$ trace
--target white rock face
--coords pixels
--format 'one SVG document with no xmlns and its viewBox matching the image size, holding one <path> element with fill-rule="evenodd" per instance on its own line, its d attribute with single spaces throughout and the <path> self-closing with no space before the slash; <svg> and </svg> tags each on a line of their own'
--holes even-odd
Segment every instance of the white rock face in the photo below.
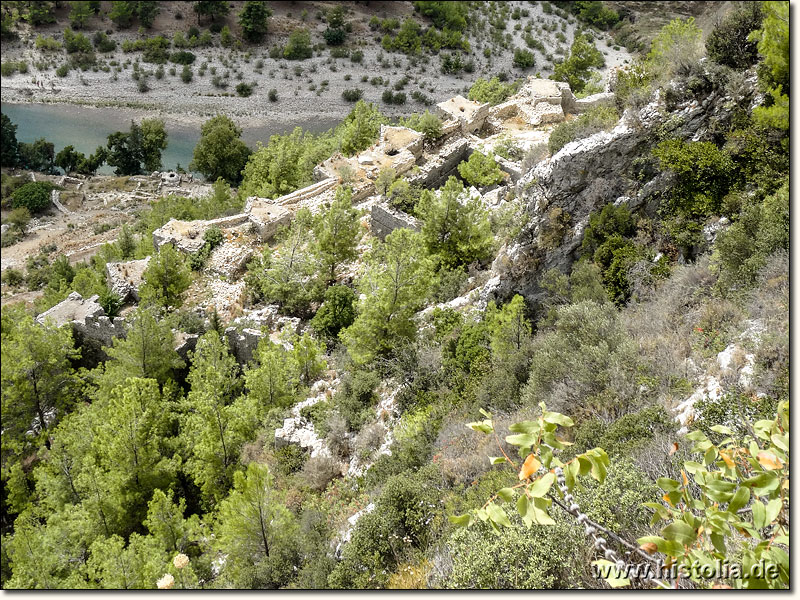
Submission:
<svg viewBox="0 0 800 600">
<path fill-rule="evenodd" d="M 294 405 L 290 412 L 292 416 L 284 420 L 283 426 L 275 431 L 276 442 L 280 445 L 295 444 L 309 451 L 312 458 L 318 456 L 331 457 L 332 455 L 326 441 L 318 436 L 313 423 L 301 416 L 301 411 L 306 408 L 328 400 L 328 395 L 333 393 L 340 380 L 336 379 L 331 382 L 321 380 L 312 385 L 311 392 L 317 394 Z"/>
<path fill-rule="evenodd" d="M 718 374 L 714 375 L 706 373 L 702 375 L 700 384 L 693 393 L 676 407 L 676 419 L 682 426 L 678 433 L 688 433 L 688 425 L 700 416 L 695 408 L 695 403 L 702 400 L 719 401 L 729 390 L 725 387 L 724 382 L 733 380 L 742 388 L 747 390 L 752 388 L 755 362 L 755 354 L 746 350 L 743 343 L 757 344 L 759 340 L 759 335 L 764 326 L 758 321 L 750 321 L 747 328 L 740 336 L 738 341 L 730 344 L 722 351 L 717 354 L 716 363 Z M 694 366 L 694 362 L 687 358 L 689 368 Z"/>
</svg>

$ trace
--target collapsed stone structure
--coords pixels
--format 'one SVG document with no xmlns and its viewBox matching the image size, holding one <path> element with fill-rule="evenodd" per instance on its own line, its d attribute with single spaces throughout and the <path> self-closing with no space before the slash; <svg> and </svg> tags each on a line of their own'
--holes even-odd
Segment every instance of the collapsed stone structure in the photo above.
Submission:
<svg viewBox="0 0 800 600">
<path fill-rule="evenodd" d="M 139 290 L 143 282 L 143 275 L 151 259 L 150 255 L 144 259 L 122 262 L 106 263 L 106 278 L 109 289 L 118 296 L 122 302 L 132 301 L 139 302 Z"/>
<path fill-rule="evenodd" d="M 124 336 L 125 332 L 125 324 L 124 319 L 118 317 L 110 319 L 98 301 L 100 296 L 95 295 L 85 299 L 77 292 L 72 292 L 66 299 L 36 317 L 37 322 L 43 324 L 48 322 L 58 327 L 70 325 L 77 338 L 84 340 L 90 340 L 109 347 L 115 337 Z"/>
<path fill-rule="evenodd" d="M 289 225 L 296 210 L 305 206 L 315 212 L 333 199 L 336 189 L 345 182 L 353 189 L 353 203 L 368 199 L 371 210 L 369 220 L 373 233 L 381 239 L 400 226 L 418 230 L 420 225 L 415 218 L 391 207 L 376 195 L 375 181 L 383 168 L 391 168 L 397 176 L 403 176 L 412 184 L 432 189 L 441 186 L 474 151 L 489 152 L 499 140 L 510 137 L 527 148 L 546 145 L 549 125 L 562 121 L 569 115 L 610 100 L 614 94 L 605 93 L 581 100 L 575 98 L 566 84 L 530 77 L 516 95 L 496 107 L 457 96 L 438 104 L 434 110 L 443 120 L 441 138 L 428 144 L 421 133 L 405 127 L 383 125 L 376 144 L 351 158 L 336 154 L 314 168 L 314 184 L 275 199 L 249 197 L 243 212 L 211 220 L 183 221 L 173 219 L 152 233 L 155 250 L 168 243 L 187 254 L 200 252 L 205 244 L 204 234 L 213 226 L 222 230 L 225 241 L 212 252 L 207 263 L 205 278 L 189 291 L 199 300 L 197 310 L 216 310 L 230 316 L 241 315 L 236 326 L 227 328 L 225 335 L 237 360 L 243 364 L 251 361 L 258 342 L 276 328 L 289 326 L 299 331 L 299 320 L 278 316 L 275 310 L 245 311 L 246 289 L 241 274 L 260 244 L 268 241 L 284 226 Z M 124 335 L 124 324 L 120 319 L 108 320 L 95 298 L 85 299 L 72 296 L 39 318 L 54 318 L 62 324 L 70 322 L 78 333 L 103 345 L 109 345 L 114 336 Z M 143 274 L 150 259 L 107 264 L 106 275 L 109 287 L 125 301 L 137 302 Z M 521 163 L 495 156 L 511 183 L 526 182 Z M 478 194 L 489 208 L 504 203 L 506 185 L 492 190 L 470 190 L 470 195 Z M 158 181 L 159 186 L 182 186 L 184 182 L 194 184 L 188 177 L 173 173 L 153 173 L 149 179 Z M 581 154 L 569 145 L 546 164 L 558 164 L 568 152 Z M 567 182 L 581 176 L 574 173 L 563 177 Z M 583 173 L 596 172 L 594 167 L 577 169 Z M 549 172 L 542 171 L 540 177 L 549 182 Z M 192 339 L 181 341 L 184 349 L 192 344 Z M 238 308 L 226 312 L 233 304 Z"/>
<path fill-rule="evenodd" d="M 91 365 L 108 358 L 104 349 L 113 345 L 114 339 L 127 336 L 127 324 L 125 319 L 121 317 L 109 318 L 98 301 L 100 296 L 96 295 L 84 299 L 78 292 L 72 292 L 66 299 L 37 316 L 36 321 L 41 324 L 49 324 L 57 327 L 70 326 L 77 345 L 82 348 L 82 359 Z M 174 330 L 175 338 L 175 349 L 182 359 L 187 360 L 189 352 L 195 349 L 199 335 Z"/>
<path fill-rule="evenodd" d="M 385 240 L 386 236 L 396 229 L 401 228 L 405 228 L 417 231 L 420 229 L 417 219 L 410 215 L 399 210 L 395 209 L 384 203 L 377 203 L 372 206 L 371 213 L 371 225 L 373 234 L 381 240 Z"/>
</svg>

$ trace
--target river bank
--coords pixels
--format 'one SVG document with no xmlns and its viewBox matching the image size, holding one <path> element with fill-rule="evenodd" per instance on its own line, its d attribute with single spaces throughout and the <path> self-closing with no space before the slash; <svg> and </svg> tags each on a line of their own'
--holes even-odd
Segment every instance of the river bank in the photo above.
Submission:
<svg viewBox="0 0 800 600">
<path fill-rule="evenodd" d="M 285 44 L 289 33 L 300 25 L 309 30 L 313 44 L 321 39 L 326 24 L 318 18 L 299 22 L 290 3 L 274 3 L 268 39 L 264 45 L 227 48 L 216 46 L 193 49 L 192 79 L 185 83 L 181 77 L 182 66 L 168 63 L 159 70 L 158 65 L 142 62 L 141 52 L 124 53 L 121 48 L 122 41 L 142 38 L 132 30 L 114 31 L 104 12 L 92 21 L 91 28 L 106 29 L 118 45 L 116 51 L 97 54 L 97 65 L 87 70 L 72 69 L 63 77 L 56 75 L 56 68 L 67 63 L 68 57 L 63 51 L 49 52 L 36 49 L 34 39 L 40 33 L 61 41 L 63 24 L 22 30 L 19 39 L 3 43 L 3 61 L 25 61 L 28 71 L 3 77 L 0 99 L 4 103 L 35 103 L 133 110 L 144 116 L 158 116 L 176 124 L 197 126 L 215 114 L 225 113 L 244 128 L 259 127 L 281 128 L 284 124 L 340 121 L 352 110 L 353 102 L 344 99 L 343 93 L 357 91 L 365 101 L 376 103 L 391 118 L 424 111 L 433 104 L 459 94 L 466 96 L 471 85 L 479 77 L 488 78 L 503 73 L 511 80 L 532 75 L 547 77 L 564 53 L 580 25 L 572 18 L 568 21 L 525 3 L 513 2 L 508 5 L 531 10 L 527 24 L 535 28 L 543 50 L 534 49 L 535 67 L 522 70 L 513 65 L 513 49 L 527 47 L 522 26 L 506 32 L 503 48 L 486 39 L 483 32 L 476 34 L 471 51 L 463 56 L 469 67 L 444 74 L 441 60 L 450 53 L 408 55 L 383 51 L 380 43 L 383 33 L 371 30 L 367 22 L 372 16 L 404 18 L 414 13 L 406 3 L 384 3 L 352 6 L 347 47 L 336 54 L 323 44 L 316 44 L 312 57 L 302 61 L 271 57 L 275 48 Z M 161 12 L 148 36 L 160 33 L 169 37 L 188 28 L 184 16 L 191 13 L 189 2 L 162 3 Z M 605 57 L 606 69 L 618 68 L 630 59 L 629 53 L 615 45 L 608 34 L 595 32 L 596 44 Z M 253 84 L 252 95 L 243 98 L 235 90 L 239 83 Z M 134 79 L 134 67 L 138 62 L 138 73 L 148 81 L 145 92 L 140 89 L 139 75 Z M 403 101 L 384 102 L 384 92 L 402 95 Z M 269 99 L 274 89 L 276 100 Z"/>
<path fill-rule="evenodd" d="M 168 137 L 168 145 L 162 154 L 162 169 L 174 170 L 179 166 L 187 168 L 192 159 L 194 148 L 200 137 L 200 131 L 204 118 L 175 119 L 158 111 L 141 109 L 98 107 L 84 104 L 56 103 L 4 103 L 1 110 L 17 127 L 16 136 L 19 141 L 31 143 L 40 138 L 44 138 L 53 143 L 56 153 L 68 145 L 85 154 L 93 153 L 97 146 L 106 145 L 108 135 L 117 131 L 127 131 L 132 120 L 138 122 L 145 118 L 154 117 L 164 118 Z M 266 145 L 271 135 L 289 132 L 298 126 L 313 132 L 322 132 L 338 124 L 338 119 L 327 117 L 314 120 L 301 119 L 265 122 L 253 118 L 247 123 L 237 120 L 243 131 L 242 139 L 254 150 L 259 142 Z M 103 174 L 113 173 L 113 168 L 104 164 L 98 172 Z"/>
</svg>

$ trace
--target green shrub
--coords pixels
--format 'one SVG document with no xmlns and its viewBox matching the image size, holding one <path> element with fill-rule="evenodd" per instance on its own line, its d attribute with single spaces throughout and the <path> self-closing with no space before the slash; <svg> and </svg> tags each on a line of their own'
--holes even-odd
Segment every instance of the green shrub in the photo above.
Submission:
<svg viewBox="0 0 800 600">
<path fill-rule="evenodd" d="M 12 268 L 8 268 L 3 271 L 2 276 L 2 282 L 10 287 L 16 287 L 21 286 L 24 282 L 24 276 L 22 272 L 18 270 Z"/>
<path fill-rule="evenodd" d="M 629 209 L 625 206 L 616 206 L 612 204 L 606 204 L 601 211 L 592 213 L 589 218 L 589 222 L 585 230 L 581 248 L 583 253 L 592 254 L 607 240 L 615 235 L 629 237 L 635 234 L 636 228 L 634 219 Z"/>
<path fill-rule="evenodd" d="M 417 472 L 408 471 L 385 481 L 373 511 L 364 515 L 358 520 L 349 543 L 344 547 L 342 561 L 338 563 L 328 580 L 328 586 L 337 589 L 379 587 L 384 585 L 401 560 L 408 557 L 416 550 L 425 550 L 432 540 L 434 528 L 431 523 L 438 512 L 439 491 L 432 480 L 432 469 L 424 469 Z"/>
<path fill-rule="evenodd" d="M 362 98 L 363 94 L 363 90 L 356 88 L 351 89 L 345 89 L 342 93 L 343 99 L 349 102 L 356 102 Z"/>
<path fill-rule="evenodd" d="M 185 83 L 190 83 L 193 78 L 193 71 L 189 65 L 184 65 L 184 66 L 181 72 L 181 80 Z"/>
<path fill-rule="evenodd" d="M 423 114 L 414 113 L 409 117 L 405 119 L 401 119 L 401 124 L 404 126 L 419 132 L 423 134 L 425 139 L 430 141 L 437 139 L 442 136 L 442 119 L 426 110 Z"/>
<path fill-rule="evenodd" d="M 579 19 L 602 30 L 607 30 L 614 26 L 620 19 L 619 14 L 614 10 L 606 6 L 604 2 L 597 0 L 592 1 L 580 1 L 572 3 L 573 12 L 576 12 Z"/>
<path fill-rule="evenodd" d="M 749 3 L 743 3 L 734 10 L 728 13 L 715 27 L 706 40 L 705 45 L 709 58 L 720 64 L 737 69 L 744 69 L 754 64 L 758 58 L 758 50 L 756 40 L 750 41 L 748 36 L 751 32 L 760 28 L 763 19 L 763 15 L 759 3 L 753 2 Z"/>
<path fill-rule="evenodd" d="M 551 79 L 568 83 L 574 93 L 579 93 L 586 87 L 590 74 L 590 69 L 603 67 L 604 63 L 603 55 L 585 35 L 580 34 L 575 36 L 569 55 L 562 61 L 556 64 Z"/>
<path fill-rule="evenodd" d="M 614 107 L 608 106 L 597 106 L 582 114 L 578 118 L 558 124 L 551 133 L 548 143 L 548 147 L 551 154 L 555 154 L 564 146 L 570 142 L 588 137 L 600 131 L 608 130 L 615 126 L 618 121 L 619 116 Z"/>
<path fill-rule="evenodd" d="M 312 57 L 313 53 L 311 42 L 310 34 L 308 30 L 303 28 L 294 29 L 290 34 L 289 39 L 283 51 L 283 57 L 290 60 L 304 60 Z"/>
<path fill-rule="evenodd" d="M 247 83 L 244 82 L 237 84 L 236 88 L 237 95 L 241 97 L 248 97 L 252 95 L 254 88 L 256 84 L 254 83 Z"/>
<path fill-rule="evenodd" d="M 676 434 L 678 428 L 676 423 L 662 406 L 656 405 L 623 416 L 609 425 L 603 423 L 595 418 L 584 421 L 575 431 L 574 448 L 570 451 L 576 455 L 597 447 L 602 447 L 611 456 L 629 456 L 658 436 L 671 436 Z"/>
<path fill-rule="evenodd" d="M 614 305 L 609 303 L 601 305 L 590 300 L 558 307 L 554 329 L 534 337 L 530 376 L 523 394 L 523 403 L 531 405 L 544 401 L 549 405 L 564 407 L 574 414 L 580 413 L 605 419 L 622 416 L 627 413 L 640 394 L 638 379 L 639 351 L 637 345 L 627 332 Z"/>
<path fill-rule="evenodd" d="M 528 50 L 518 48 L 514 50 L 512 62 L 514 66 L 523 70 L 533 68 L 535 65 L 535 55 Z"/>
<path fill-rule="evenodd" d="M 499 104 L 515 93 L 519 87 L 519 83 L 507 84 L 502 83 L 496 76 L 488 81 L 479 77 L 469 90 L 468 99 L 480 102 L 487 102 L 492 105 Z"/>
<path fill-rule="evenodd" d="M 269 90 L 268 94 L 268 98 L 270 102 L 275 102 L 278 100 L 278 96 L 277 91 L 275 88 Z"/>
<path fill-rule="evenodd" d="M 38 50 L 49 51 L 56 51 L 62 49 L 62 44 L 55 39 L 51 36 L 44 36 L 39 33 L 35 41 L 35 45 Z"/>
<path fill-rule="evenodd" d="M 452 561 L 452 571 L 444 583 L 444 587 L 454 589 L 540 589 L 569 588 L 579 576 L 581 547 L 580 538 L 575 535 L 569 522 L 562 518 L 555 525 L 526 527 L 518 516 L 517 511 L 513 509 L 503 509 L 510 519 L 511 527 L 503 529 L 502 535 L 493 534 L 491 527 L 484 522 L 470 528 L 457 528 L 447 540 L 447 548 Z"/>
<path fill-rule="evenodd" d="M 715 243 L 714 258 L 719 267 L 718 289 L 726 293 L 750 288 L 756 281 L 757 275 L 766 263 L 769 256 L 777 250 L 789 250 L 789 217 L 790 211 L 789 186 L 786 182 L 777 192 L 758 203 L 754 203 L 743 208 L 736 221 L 726 230 L 720 233 Z"/>
<path fill-rule="evenodd" d="M 653 151 L 653 155 L 657 158 L 662 169 L 672 171 L 677 176 L 677 184 L 674 188 L 669 202 L 665 208 L 669 214 L 676 214 L 693 220 L 704 219 L 711 214 L 718 214 L 723 198 L 729 190 L 734 167 L 730 154 L 710 142 L 687 142 L 677 139 L 662 141 Z"/>
<path fill-rule="evenodd" d="M 170 56 L 170 61 L 178 64 L 187 65 L 193 64 L 196 58 L 195 54 L 189 51 L 181 50 L 182 51 L 173 52 Z"/>
<path fill-rule="evenodd" d="M 357 370 L 353 372 L 348 372 L 342 379 L 341 385 L 334 396 L 333 401 L 338 413 L 344 418 L 347 428 L 351 431 L 359 431 L 363 425 L 374 417 L 374 406 L 378 398 L 375 391 L 380 382 L 380 377 L 373 371 Z"/>
<path fill-rule="evenodd" d="M 38 213 L 48 208 L 51 203 L 51 191 L 57 187 L 48 182 L 29 182 L 16 189 L 11 195 L 12 208 L 25 208 L 32 214 Z"/>
<path fill-rule="evenodd" d="M 753 397 L 747 393 L 726 393 L 722 398 L 715 400 L 705 398 L 698 401 L 695 405 L 695 412 L 698 416 L 697 420 L 692 423 L 692 429 L 699 430 L 713 439 L 719 436 L 712 428 L 716 425 L 721 425 L 729 428 L 733 431 L 733 435 L 744 437 L 750 433 L 747 425 L 762 419 L 774 418 L 779 400 L 768 396 Z"/>
<path fill-rule="evenodd" d="M 473 185 L 477 187 L 484 187 L 500 183 L 505 180 L 506 175 L 501 170 L 494 158 L 494 154 L 485 155 L 480 152 L 475 151 L 470 156 L 468 160 L 461 162 L 458 166 L 458 171 L 461 176 L 469 185 Z"/>
<path fill-rule="evenodd" d="M 114 51 L 117 46 L 117 42 L 109 38 L 105 32 L 97 31 L 94 35 L 92 40 L 96 50 L 102 53 L 106 53 Z"/>
</svg>

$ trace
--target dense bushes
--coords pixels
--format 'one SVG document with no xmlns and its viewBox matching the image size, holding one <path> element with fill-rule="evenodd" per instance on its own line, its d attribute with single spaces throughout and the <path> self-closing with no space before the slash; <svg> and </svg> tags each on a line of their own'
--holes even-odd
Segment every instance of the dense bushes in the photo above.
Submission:
<svg viewBox="0 0 800 600">
<path fill-rule="evenodd" d="M 304 60 L 311 57 L 313 54 L 310 35 L 307 29 L 296 29 L 291 32 L 287 43 L 283 51 L 283 57 L 289 60 Z"/>
<path fill-rule="evenodd" d="M 529 50 L 518 48 L 514 50 L 512 64 L 516 67 L 524 70 L 529 69 L 535 66 L 535 55 Z"/>
<path fill-rule="evenodd" d="M 605 62 L 602 54 L 586 36 L 580 34 L 575 36 L 568 56 L 563 60 L 555 65 L 551 79 L 565 82 L 569 84 L 573 92 L 577 94 L 585 88 L 592 68 L 601 68 Z"/>
<path fill-rule="evenodd" d="M 688 254 L 692 254 L 692 247 L 700 242 L 700 228 L 703 220 L 711 214 L 719 214 L 722 206 L 722 201 L 731 186 L 734 167 L 730 154 L 710 142 L 686 142 L 676 139 L 663 141 L 653 150 L 653 154 L 659 161 L 661 168 L 673 172 L 676 177 L 676 183 L 667 201 L 662 207 L 662 212 L 669 221 L 667 225 L 674 239 Z"/>
<path fill-rule="evenodd" d="M 432 537 L 434 527 L 431 521 L 438 500 L 439 492 L 423 471 L 415 473 L 409 472 L 389 478 L 385 483 L 373 511 L 360 518 L 353 532 L 351 542 L 345 546 L 342 560 L 330 575 L 328 582 L 332 588 L 371 588 L 384 586 L 389 575 L 406 558 L 410 558 L 416 550 L 425 550 Z"/>
<path fill-rule="evenodd" d="M 51 191 L 57 187 L 52 184 L 47 182 L 29 182 L 16 189 L 11 195 L 12 208 L 24 208 L 33 214 L 41 212 L 50 206 L 51 202 Z"/>
<path fill-rule="evenodd" d="M 516 92 L 519 86 L 519 82 L 508 84 L 501 82 L 496 76 L 488 81 L 479 77 L 469 90 L 468 99 L 480 102 L 487 102 L 492 105 L 498 104 L 504 101 Z"/>
<path fill-rule="evenodd" d="M 506 174 L 501 170 L 494 158 L 493 154 L 484 155 L 480 152 L 475 151 L 470 156 L 468 160 L 461 162 L 458 166 L 458 171 L 462 178 L 470 185 L 481 187 L 493 185 L 504 181 Z"/>
<path fill-rule="evenodd" d="M 170 61 L 178 64 L 187 65 L 193 64 L 196 58 L 194 53 L 188 51 L 180 50 L 182 51 L 173 52 L 170 56 Z"/>
<path fill-rule="evenodd" d="M 749 288 L 756 280 L 756 276 L 766 263 L 768 257 L 775 251 L 789 248 L 789 189 L 787 182 L 778 191 L 761 202 L 749 204 L 741 212 L 737 221 L 718 236 L 713 254 L 719 266 L 720 274 L 719 287 L 725 291 L 734 291 Z"/>
<path fill-rule="evenodd" d="M 601 418 L 619 417 L 627 413 L 640 393 L 637 381 L 639 357 L 636 345 L 626 332 L 613 304 L 598 305 L 590 300 L 560 307 L 556 311 L 556 321 L 553 330 L 539 336 L 534 340 L 530 376 L 523 394 L 523 402 L 531 405 L 543 401 L 557 410 L 562 409 L 575 414 L 595 415 Z"/>
<path fill-rule="evenodd" d="M 445 548 L 452 560 L 452 572 L 445 582 L 445 587 L 460 589 L 546 589 L 571 587 L 576 581 L 576 570 L 580 569 L 580 558 L 581 546 L 567 520 L 561 520 L 554 526 L 536 526 L 531 529 L 524 526 L 514 509 L 507 511 L 512 527 L 504 529 L 502 535 L 495 535 L 487 523 L 468 529 L 456 529 L 447 540 Z"/>
<path fill-rule="evenodd" d="M 442 119 L 426 110 L 423 114 L 414 113 L 409 117 L 400 121 L 401 125 L 422 133 L 427 141 L 431 141 L 439 138 L 442 134 Z"/>
<path fill-rule="evenodd" d="M 356 88 L 351 89 L 345 89 L 342 93 L 343 99 L 349 102 L 356 102 L 362 98 L 363 94 L 363 90 Z"/>
<path fill-rule="evenodd" d="M 744 69 L 755 63 L 758 57 L 757 42 L 748 40 L 749 34 L 760 27 L 763 17 L 759 3 L 753 2 L 743 4 L 726 15 L 716 26 L 706 39 L 705 45 L 709 58 L 721 64 L 738 69 Z"/>
<path fill-rule="evenodd" d="M 486 259 L 489 255 L 492 247 L 492 238 L 488 215 L 478 199 L 472 198 L 464 201 L 460 198 L 465 192 L 464 187 L 452 176 L 437 195 L 427 190 L 423 191 L 418 204 L 417 213 L 423 221 L 422 234 L 429 252 L 438 255 L 441 262 L 451 268 Z"/>
</svg>

